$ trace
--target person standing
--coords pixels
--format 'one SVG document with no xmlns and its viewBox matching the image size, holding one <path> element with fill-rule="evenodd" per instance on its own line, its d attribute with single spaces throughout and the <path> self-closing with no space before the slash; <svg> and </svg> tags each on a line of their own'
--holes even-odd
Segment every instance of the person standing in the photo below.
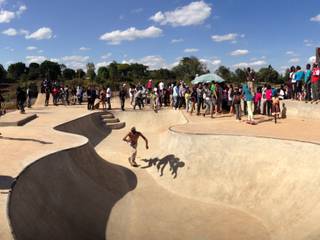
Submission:
<svg viewBox="0 0 320 240">
<path fill-rule="evenodd" d="M 127 94 L 126 87 L 125 83 L 121 88 L 119 94 L 120 102 L 121 106 L 121 110 L 124 111 L 125 111 L 125 102 Z"/>
<path fill-rule="evenodd" d="M 32 92 L 30 88 L 31 87 L 28 87 L 26 92 L 27 96 L 27 107 L 30 108 L 32 107 Z"/>
<path fill-rule="evenodd" d="M 251 91 L 247 84 L 243 84 L 243 93 L 247 104 L 248 119 L 247 123 L 250 124 L 255 124 L 254 117 L 254 115 L 253 110 L 254 112 L 253 96 Z"/>
<path fill-rule="evenodd" d="M 131 148 L 131 157 L 128 158 L 130 165 L 134 167 L 138 167 L 139 166 L 136 161 L 137 151 L 138 145 L 138 141 L 140 137 L 143 138 L 146 144 L 146 149 L 149 149 L 148 140 L 142 133 L 137 131 L 135 127 L 132 127 L 131 130 L 123 139 L 126 143 L 130 144 Z"/>
<path fill-rule="evenodd" d="M 314 103 L 314 102 L 318 103 L 319 99 L 319 94 L 320 76 L 320 69 L 317 63 L 316 62 L 313 66 L 311 82 L 312 84 L 312 89 L 313 101 L 310 103 Z"/>
<path fill-rule="evenodd" d="M 241 121 L 241 94 L 238 88 L 235 88 L 234 93 L 232 100 L 232 104 L 234 107 L 236 115 L 236 119 L 237 121 Z"/>
<path fill-rule="evenodd" d="M 311 101 L 311 78 L 312 76 L 311 65 L 309 64 L 306 65 L 305 77 L 304 79 L 305 83 L 305 87 L 306 93 L 305 100 L 306 102 Z"/>
<path fill-rule="evenodd" d="M 201 83 L 200 83 L 196 89 L 197 103 L 197 114 L 199 117 L 201 109 L 203 102 L 203 87 Z"/>
<path fill-rule="evenodd" d="M 296 98 L 297 100 L 301 101 L 303 97 L 302 86 L 303 88 L 303 81 L 305 77 L 305 73 L 304 72 L 301 68 L 302 67 L 298 66 L 296 68 L 296 72 L 294 78 L 296 82 L 296 92 L 295 90 Z"/>
<path fill-rule="evenodd" d="M 107 87 L 106 94 L 106 99 L 108 107 L 108 110 L 111 110 L 111 99 L 112 95 L 111 88 L 109 87 Z"/>
<path fill-rule="evenodd" d="M 94 103 L 97 96 L 96 93 L 96 91 L 93 86 L 90 86 L 87 91 L 87 98 L 88 104 L 87 106 L 88 110 L 94 110 Z"/>
<path fill-rule="evenodd" d="M 105 110 L 107 109 L 106 104 L 106 90 L 103 86 L 102 91 L 101 89 L 99 96 L 100 94 L 100 102 L 102 106 L 102 109 Z"/>
<path fill-rule="evenodd" d="M 16 95 L 17 99 L 17 104 L 21 114 L 24 114 L 25 112 L 24 106 L 27 98 L 26 93 L 20 86 L 19 88 L 18 86 Z"/>
<path fill-rule="evenodd" d="M 209 113 L 210 113 L 211 118 L 213 118 L 213 102 L 212 98 L 213 98 L 211 90 L 206 86 L 205 86 L 203 91 L 204 93 L 203 92 L 203 97 L 205 105 L 205 112 L 203 114 L 204 118 L 208 112 Z"/>
</svg>

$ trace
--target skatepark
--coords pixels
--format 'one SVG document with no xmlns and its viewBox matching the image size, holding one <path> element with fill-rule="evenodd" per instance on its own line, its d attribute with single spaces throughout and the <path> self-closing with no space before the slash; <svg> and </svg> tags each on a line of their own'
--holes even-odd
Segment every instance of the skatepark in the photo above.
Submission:
<svg viewBox="0 0 320 240">
<path fill-rule="evenodd" d="M 1 127 L 1 180 L 0 239 L 298 239 L 318 239 L 320 234 L 317 224 L 320 214 L 318 187 L 320 180 L 320 167 L 317 161 L 319 154 L 318 106 L 288 101 L 288 119 L 283 119 L 276 125 L 271 121 L 262 120 L 256 127 L 237 123 L 226 117 L 214 119 L 192 117 L 180 111 L 165 109 L 156 113 L 150 110 L 120 112 L 116 109 L 107 113 L 102 111 L 86 112 L 85 106 L 49 107 L 36 106 L 27 114 L 36 114 L 37 118 L 22 126 Z M 139 168 L 133 168 L 128 164 L 129 146 L 121 140 L 133 125 L 142 132 L 150 141 L 150 149 L 146 151 L 141 141 L 138 149 Z M 111 122 L 124 124 L 120 130 Z M 309 119 L 300 118 L 309 111 Z M 10 113 L 6 117 L 15 117 L 15 113 Z"/>
</svg>

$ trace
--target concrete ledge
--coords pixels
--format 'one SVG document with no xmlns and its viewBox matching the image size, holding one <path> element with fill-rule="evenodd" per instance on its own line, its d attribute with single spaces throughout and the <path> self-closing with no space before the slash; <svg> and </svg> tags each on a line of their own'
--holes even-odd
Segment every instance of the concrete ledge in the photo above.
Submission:
<svg viewBox="0 0 320 240">
<path fill-rule="evenodd" d="M 286 100 L 282 102 L 285 104 L 285 105 L 287 109 L 287 117 L 292 118 L 297 118 L 316 119 L 320 119 L 320 104 L 316 104 L 306 103 L 303 101 L 298 101 Z"/>
<path fill-rule="evenodd" d="M 37 118 L 37 114 L 28 113 L 24 114 L 20 114 L 17 110 L 16 112 L 9 113 L 1 117 L 0 118 L 0 125 L 1 127 L 16 126 L 22 126 L 33 120 Z"/>
</svg>

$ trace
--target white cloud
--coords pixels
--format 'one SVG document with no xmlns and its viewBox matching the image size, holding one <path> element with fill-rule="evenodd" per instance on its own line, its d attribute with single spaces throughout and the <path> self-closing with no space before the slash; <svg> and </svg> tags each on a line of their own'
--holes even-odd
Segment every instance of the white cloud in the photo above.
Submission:
<svg viewBox="0 0 320 240">
<path fill-rule="evenodd" d="M 289 61 L 289 63 L 299 63 L 300 61 L 300 59 L 298 58 L 291 58 Z"/>
<path fill-rule="evenodd" d="M 199 51 L 199 49 L 193 48 L 188 48 L 183 51 L 186 53 L 194 53 Z"/>
<path fill-rule="evenodd" d="M 318 15 L 311 18 L 310 17 L 310 21 L 319 22 L 320 22 L 320 14 L 318 14 Z"/>
<path fill-rule="evenodd" d="M 85 47 L 84 47 L 80 47 L 79 50 L 82 51 L 88 51 L 92 49 Z"/>
<path fill-rule="evenodd" d="M 219 66 L 220 66 L 222 62 L 220 59 L 216 59 L 217 58 L 213 59 L 200 59 L 200 62 L 204 63 L 211 72 L 214 72 L 218 67 Z"/>
<path fill-rule="evenodd" d="M 292 51 L 287 51 L 286 54 L 289 55 L 293 55 L 296 54 Z"/>
<path fill-rule="evenodd" d="M 12 21 L 15 17 L 16 16 L 15 12 L 8 11 L 4 10 L 0 10 L 0 23 L 8 23 Z"/>
<path fill-rule="evenodd" d="M 28 46 L 26 49 L 29 51 L 33 51 L 39 49 L 37 47 L 33 46 Z"/>
<path fill-rule="evenodd" d="M 314 41 L 312 40 L 306 40 L 308 39 L 304 40 L 304 42 L 305 46 L 309 47 L 313 47 L 314 45 Z"/>
<path fill-rule="evenodd" d="M 21 5 L 16 12 L 4 10 L 2 8 L 0 11 L 0 23 L 9 23 L 18 16 L 18 17 L 22 15 L 27 9 L 26 5 Z M 1 0 L 0 1 L 0 7 L 7 1 Z"/>
<path fill-rule="evenodd" d="M 48 59 L 44 56 L 26 56 L 26 61 L 28 64 L 33 63 L 39 63 L 39 64 L 47 60 Z"/>
<path fill-rule="evenodd" d="M 315 63 L 316 61 L 316 56 L 313 56 L 308 59 L 309 63 Z"/>
<path fill-rule="evenodd" d="M 233 65 L 234 68 L 240 68 L 255 67 L 261 67 L 268 64 L 267 63 L 267 62 L 263 60 L 257 60 L 259 61 L 247 62 L 243 62 Z"/>
<path fill-rule="evenodd" d="M 16 50 L 10 47 L 5 47 L 4 49 L 8 51 L 11 51 L 12 52 Z"/>
<path fill-rule="evenodd" d="M 67 66 L 74 69 L 78 69 L 80 68 L 85 69 L 86 67 L 86 65 L 90 58 L 89 56 L 80 56 L 75 55 L 71 56 L 66 56 L 62 58 L 62 62 Z"/>
<path fill-rule="evenodd" d="M 171 42 L 172 44 L 179 43 L 184 41 L 184 39 L 180 38 L 178 39 L 172 39 Z"/>
<path fill-rule="evenodd" d="M 139 63 L 148 66 L 150 70 L 154 70 L 163 68 L 170 69 L 177 65 L 179 63 L 177 62 L 172 64 L 168 64 L 165 59 L 164 59 L 160 56 L 147 56 L 140 59 L 131 59 L 127 61 L 126 60 L 122 63 Z"/>
<path fill-rule="evenodd" d="M 34 32 L 25 36 L 26 39 L 33 39 L 38 40 L 51 39 L 53 36 L 53 32 L 50 28 L 46 27 L 43 27 Z"/>
<path fill-rule="evenodd" d="M 17 30 L 13 28 L 9 28 L 9 29 L 3 31 L 2 33 L 8 36 L 12 36 L 23 35 L 28 35 L 28 31 L 23 29 L 19 30 Z"/>
<path fill-rule="evenodd" d="M 4 35 L 11 36 L 15 36 L 19 33 L 18 32 L 17 30 L 13 28 L 8 28 L 10 29 L 5 30 L 2 32 Z"/>
<path fill-rule="evenodd" d="M 162 29 L 152 26 L 146 29 L 140 30 L 133 27 L 123 31 L 118 30 L 111 32 L 103 34 L 100 38 L 100 40 L 107 41 L 111 44 L 114 45 L 120 44 L 123 41 L 132 41 L 137 39 L 150 38 L 154 38 L 159 37 L 162 33 Z"/>
<path fill-rule="evenodd" d="M 27 6 L 26 5 L 22 5 L 22 7 L 21 5 L 16 13 L 19 17 L 21 15 L 27 10 Z"/>
<path fill-rule="evenodd" d="M 173 11 L 162 12 L 160 11 L 150 18 L 152 20 L 162 25 L 166 25 L 168 24 L 176 27 L 177 26 L 183 26 L 198 25 L 203 23 L 211 14 L 211 8 L 208 4 L 203 1 L 195 1 L 197 2 L 192 2 L 188 5 L 178 8 Z"/>
<path fill-rule="evenodd" d="M 104 61 L 102 62 L 96 63 L 95 65 L 97 70 L 101 67 L 106 67 L 112 62 L 110 61 L 108 62 Z"/>
<path fill-rule="evenodd" d="M 102 56 L 101 55 L 101 59 L 107 59 L 111 57 L 112 55 L 112 53 L 108 53 L 106 54 Z"/>
<path fill-rule="evenodd" d="M 243 56 L 249 54 L 249 51 L 244 49 L 240 49 L 236 50 L 230 53 L 231 56 Z"/>
<path fill-rule="evenodd" d="M 239 37 L 243 38 L 246 36 L 243 34 L 240 35 L 236 33 L 228 33 L 230 34 L 220 35 L 215 35 L 211 36 L 212 40 L 216 42 L 221 42 L 230 41 L 234 43 L 238 42 L 237 41 L 238 36 Z"/>
</svg>

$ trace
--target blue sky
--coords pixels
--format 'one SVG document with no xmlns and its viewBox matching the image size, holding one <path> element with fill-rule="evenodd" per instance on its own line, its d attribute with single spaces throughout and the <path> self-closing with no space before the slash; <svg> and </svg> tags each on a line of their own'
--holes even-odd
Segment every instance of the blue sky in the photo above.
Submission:
<svg viewBox="0 0 320 240">
<path fill-rule="evenodd" d="M 320 8 L 317 0 L 302 1 L 298 0 L 217 0 L 213 1 L 159 0 L 114 1 L 98 0 L 57 0 L 53 1 L 43 0 L 0 0 L 0 63 L 6 66 L 13 62 L 22 61 L 27 63 L 34 62 L 40 62 L 46 59 L 57 61 L 73 68 L 83 68 L 88 61 L 93 62 L 98 66 L 103 66 L 114 60 L 121 62 L 138 62 L 149 65 L 151 69 L 163 67 L 172 68 L 182 57 L 194 55 L 207 64 L 212 71 L 222 64 L 232 68 L 249 66 L 259 68 L 270 64 L 280 71 L 291 65 L 305 65 L 314 54 L 316 46 L 320 46 Z"/>
</svg>

